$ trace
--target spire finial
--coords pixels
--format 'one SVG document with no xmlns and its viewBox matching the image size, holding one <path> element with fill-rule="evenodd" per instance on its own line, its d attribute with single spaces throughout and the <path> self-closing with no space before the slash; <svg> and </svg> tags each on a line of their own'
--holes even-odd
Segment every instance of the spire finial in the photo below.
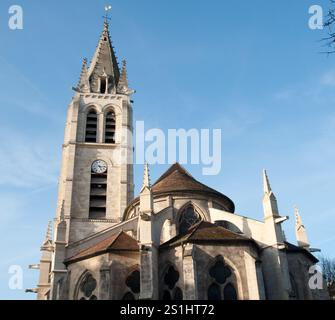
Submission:
<svg viewBox="0 0 335 320">
<path fill-rule="evenodd" d="M 109 22 L 111 19 L 110 14 L 109 16 L 109 12 L 112 10 L 112 6 L 110 5 L 106 5 L 104 9 L 105 11 L 105 16 L 103 16 L 104 20 L 104 24 L 105 28 L 108 28 L 109 24 Z"/>
<path fill-rule="evenodd" d="M 296 223 L 296 227 L 299 228 L 302 226 L 303 226 L 303 225 L 300 213 L 298 208 L 297 207 L 296 205 L 295 207 L 295 213 Z"/>
<path fill-rule="evenodd" d="M 146 162 L 144 166 L 144 172 L 143 185 L 142 190 L 146 188 L 149 188 L 149 190 L 151 186 L 150 182 L 150 179 L 149 166 L 147 162 Z"/>
<path fill-rule="evenodd" d="M 75 91 L 80 92 L 88 93 L 90 90 L 89 82 L 88 77 L 87 62 L 87 58 L 84 58 L 82 64 L 82 68 L 77 88 L 74 89 Z"/>
<path fill-rule="evenodd" d="M 45 241 L 48 242 L 46 241 L 51 241 L 52 239 L 52 223 L 53 222 L 49 221 L 46 234 Z"/>
<path fill-rule="evenodd" d="M 272 191 L 271 187 L 267 173 L 267 172 L 264 168 L 263 173 L 263 179 L 264 193 L 266 194 L 270 194 Z"/>
<path fill-rule="evenodd" d="M 296 237 L 299 247 L 305 248 L 305 249 L 309 250 L 310 246 L 306 230 L 305 226 L 303 225 L 300 213 L 297 207 L 295 209 L 296 225 L 295 229 L 296 233 Z"/>
</svg>

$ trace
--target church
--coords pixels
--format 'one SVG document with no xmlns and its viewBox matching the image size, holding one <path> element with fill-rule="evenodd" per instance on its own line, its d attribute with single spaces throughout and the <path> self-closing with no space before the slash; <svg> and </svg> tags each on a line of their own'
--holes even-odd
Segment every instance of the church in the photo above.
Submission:
<svg viewBox="0 0 335 320">
<path fill-rule="evenodd" d="M 39 300 L 253 300 L 325 299 L 324 290 L 314 290 L 309 287 L 310 268 L 318 262 L 308 241 L 307 234 L 297 209 L 295 214 L 297 245 L 286 241 L 282 228 L 288 217 L 280 215 L 275 195 L 271 187 L 267 171 L 263 172 L 263 197 L 264 219 L 260 221 L 235 213 L 235 203 L 224 194 L 200 182 L 178 163 L 174 164 L 155 182 L 150 181 L 149 166 L 145 164 L 143 184 L 139 196 L 134 197 L 133 161 L 117 161 L 118 157 L 132 160 L 134 148 L 128 136 L 133 133 L 133 113 L 131 96 L 135 93 L 129 88 L 126 61 L 119 67 L 109 32 L 109 25 L 106 21 L 91 63 L 84 59 L 79 81 L 67 112 L 58 195 L 57 212 L 53 223 L 49 225 L 47 233 L 42 245 L 40 263 L 33 268 L 39 269 L 39 282 L 33 291 Z"/>
</svg>

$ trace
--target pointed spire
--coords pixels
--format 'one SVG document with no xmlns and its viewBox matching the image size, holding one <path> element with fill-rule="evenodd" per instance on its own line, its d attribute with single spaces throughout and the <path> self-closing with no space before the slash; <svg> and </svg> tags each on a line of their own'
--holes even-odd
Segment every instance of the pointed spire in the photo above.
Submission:
<svg viewBox="0 0 335 320">
<path fill-rule="evenodd" d="M 149 169 L 148 163 L 145 163 L 144 169 L 144 173 L 143 184 L 140 194 L 140 212 L 145 215 L 149 214 L 150 215 L 153 211 L 153 195 L 151 187 Z"/>
<path fill-rule="evenodd" d="M 117 85 L 119 81 L 120 76 L 120 72 L 117 60 L 112 43 L 110 38 L 109 29 L 109 25 L 107 21 L 104 22 L 104 29 L 100 37 L 98 45 L 94 55 L 88 72 L 88 76 L 90 80 L 91 90 L 96 93 L 100 93 L 100 86 L 102 77 L 106 77 L 103 75 L 104 71 L 107 76 L 106 80 L 108 84 L 107 93 L 115 93 Z"/>
<path fill-rule="evenodd" d="M 263 173 L 263 180 L 264 194 L 268 194 L 272 193 L 272 191 L 271 187 L 267 173 L 267 172 L 264 168 Z"/>
<path fill-rule="evenodd" d="M 53 230 L 52 225 L 52 221 L 49 221 L 45 237 L 41 250 L 48 250 L 52 245 L 52 232 Z"/>
<path fill-rule="evenodd" d="M 298 208 L 296 206 L 295 208 L 295 214 L 296 222 L 296 226 L 303 226 L 301 216 Z"/>
<path fill-rule="evenodd" d="M 123 93 L 127 92 L 128 88 L 127 70 L 126 65 L 127 67 L 126 60 L 123 60 L 122 63 L 122 68 L 118 85 L 118 91 L 119 93 Z"/>
<path fill-rule="evenodd" d="M 302 222 L 301 216 L 298 208 L 295 208 L 296 227 L 295 226 L 296 234 L 296 238 L 299 246 L 303 248 L 308 249 L 310 248 L 310 246 L 307 234 L 305 227 Z"/>
<path fill-rule="evenodd" d="M 278 207 L 277 202 L 277 200 L 272 190 L 266 170 L 263 170 L 263 187 L 264 193 L 263 200 L 264 214 L 265 218 L 269 217 L 273 218 L 274 217 L 279 217 Z"/>
<path fill-rule="evenodd" d="M 90 88 L 89 83 L 87 65 L 87 60 L 85 57 L 83 60 L 81 73 L 79 81 L 77 88 L 77 91 L 81 92 L 86 93 L 90 92 Z"/>
<path fill-rule="evenodd" d="M 51 241 L 52 239 L 52 221 L 49 221 L 47 230 L 46 235 L 46 239 L 44 240 L 48 241 Z"/>
<path fill-rule="evenodd" d="M 146 161 L 144 168 L 144 175 L 143 182 L 142 191 L 145 189 L 151 189 L 150 176 L 148 163 Z"/>
</svg>

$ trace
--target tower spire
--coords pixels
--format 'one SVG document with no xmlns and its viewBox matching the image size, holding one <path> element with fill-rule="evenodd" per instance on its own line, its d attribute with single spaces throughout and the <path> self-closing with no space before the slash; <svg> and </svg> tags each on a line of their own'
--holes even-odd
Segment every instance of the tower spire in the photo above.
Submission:
<svg viewBox="0 0 335 320">
<path fill-rule="evenodd" d="M 76 91 L 84 93 L 86 93 L 90 92 L 90 88 L 88 75 L 87 64 L 87 60 L 85 57 L 83 60 L 81 73 L 79 81 L 76 89 L 74 90 Z"/>
<path fill-rule="evenodd" d="M 128 90 L 128 86 L 127 71 L 127 64 L 125 58 L 122 62 L 122 68 L 118 85 L 118 91 L 120 92 L 124 92 Z"/>
<path fill-rule="evenodd" d="M 264 193 L 263 200 L 264 214 L 265 218 L 270 217 L 278 217 L 279 215 L 278 209 L 277 200 L 273 192 L 270 184 L 268 175 L 266 170 L 263 170 L 263 185 Z"/>
<path fill-rule="evenodd" d="M 109 31 L 108 14 L 106 14 L 104 24 L 104 28 L 99 40 L 97 47 L 88 71 L 88 76 L 90 83 L 91 91 L 95 93 L 108 94 L 115 94 L 118 83 L 119 83 L 120 73 L 116 55 L 110 37 Z M 106 7 L 108 12 L 110 7 Z"/>
<path fill-rule="evenodd" d="M 264 194 L 268 194 L 272 193 L 272 191 L 271 187 L 267 173 L 267 172 L 264 168 L 263 173 L 263 182 Z"/>
<path fill-rule="evenodd" d="M 144 176 L 143 181 L 142 192 L 145 188 L 150 189 L 151 187 L 150 178 L 149 167 L 148 163 L 146 161 L 144 168 Z"/>
<path fill-rule="evenodd" d="M 296 233 L 296 237 L 299 247 L 306 248 L 304 249 L 309 249 L 310 247 L 310 246 L 306 230 L 304 225 L 303 224 L 300 213 L 298 208 L 295 208 L 295 212 L 296 224 L 295 229 Z"/>
<path fill-rule="evenodd" d="M 51 241 L 52 239 L 52 223 L 53 222 L 49 221 L 46 234 L 45 241 L 48 242 L 46 241 Z"/>
<path fill-rule="evenodd" d="M 44 242 L 43 240 L 42 250 L 48 250 L 52 245 L 52 221 L 49 221 L 45 237 Z"/>
</svg>

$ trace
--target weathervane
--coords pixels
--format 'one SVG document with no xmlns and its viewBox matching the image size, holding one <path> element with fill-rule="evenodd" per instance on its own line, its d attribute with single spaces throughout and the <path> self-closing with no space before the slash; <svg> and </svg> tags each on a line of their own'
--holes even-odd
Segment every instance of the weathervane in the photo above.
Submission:
<svg viewBox="0 0 335 320">
<path fill-rule="evenodd" d="M 106 5 L 105 8 L 104 7 L 106 13 L 105 16 L 102 17 L 105 19 L 105 23 L 109 24 L 108 23 L 108 21 L 112 20 L 111 19 L 110 15 L 109 17 L 109 13 L 112 9 L 112 6 L 110 5 Z"/>
</svg>

